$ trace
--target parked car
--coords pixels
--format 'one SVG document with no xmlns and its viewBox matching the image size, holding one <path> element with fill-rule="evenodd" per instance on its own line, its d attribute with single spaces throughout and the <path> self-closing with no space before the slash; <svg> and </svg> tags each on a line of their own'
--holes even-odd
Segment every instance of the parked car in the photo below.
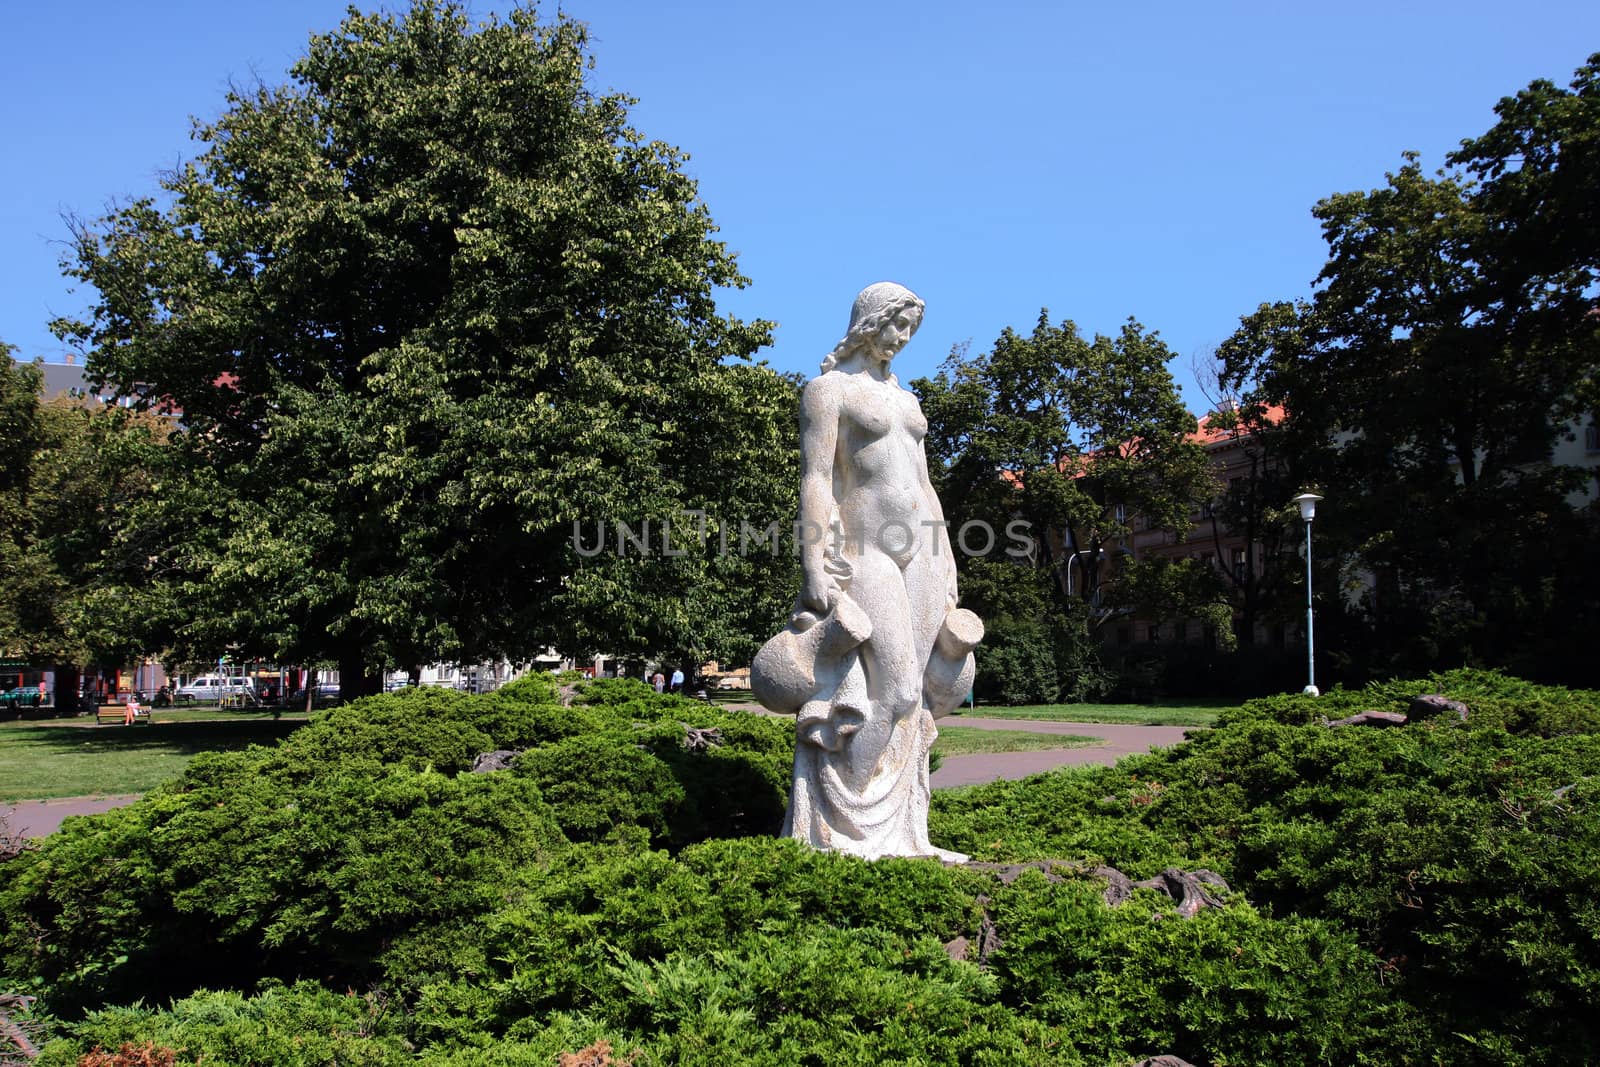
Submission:
<svg viewBox="0 0 1600 1067">
<path fill-rule="evenodd" d="M 37 686 L 20 686 L 0 693 L 0 707 L 15 708 L 34 708 L 40 706 L 41 700 L 40 693 Z"/>
<path fill-rule="evenodd" d="M 340 683 L 322 682 L 315 686 L 312 695 L 312 704 L 316 707 L 327 706 L 338 702 L 340 697 Z M 307 698 L 306 689 L 302 687 L 290 692 L 285 705 L 291 709 L 297 707 L 304 708 Z"/>
<path fill-rule="evenodd" d="M 209 674 L 197 678 L 176 690 L 175 699 L 178 703 L 209 702 L 217 701 L 226 696 L 255 696 L 254 679 L 243 677 Z"/>
</svg>

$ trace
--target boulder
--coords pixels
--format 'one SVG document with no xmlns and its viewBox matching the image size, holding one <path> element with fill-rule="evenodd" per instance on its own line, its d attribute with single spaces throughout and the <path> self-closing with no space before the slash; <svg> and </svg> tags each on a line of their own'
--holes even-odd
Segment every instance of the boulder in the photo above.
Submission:
<svg viewBox="0 0 1600 1067">
<path fill-rule="evenodd" d="M 513 761 L 521 752 L 511 750 L 498 750 L 490 752 L 483 753 L 476 756 L 471 769 L 471 773 L 488 773 L 508 769 Z"/>
<path fill-rule="evenodd" d="M 1446 715 L 1451 713 L 1460 721 L 1465 721 L 1470 713 L 1469 707 L 1464 703 L 1446 697 L 1440 694 L 1426 694 L 1414 698 L 1409 705 L 1406 715 L 1407 722 L 1420 722 Z"/>
<path fill-rule="evenodd" d="M 1326 722 L 1325 725 L 1330 728 L 1345 726 L 1368 726 L 1382 728 L 1405 725 L 1408 721 L 1407 716 L 1400 713 L 1377 711 L 1364 711 L 1342 719 Z"/>
</svg>

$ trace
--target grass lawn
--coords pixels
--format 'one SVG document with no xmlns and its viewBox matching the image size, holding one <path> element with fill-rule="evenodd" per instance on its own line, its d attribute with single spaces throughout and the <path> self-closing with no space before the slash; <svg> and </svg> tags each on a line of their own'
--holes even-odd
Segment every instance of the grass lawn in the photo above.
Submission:
<svg viewBox="0 0 1600 1067">
<path fill-rule="evenodd" d="M 90 795 L 142 793 L 178 775 L 192 756 L 201 752 L 240 749 L 254 743 L 271 744 L 304 723 L 304 716 L 275 721 L 259 712 L 233 713 L 230 721 L 163 721 L 163 715 L 185 716 L 202 715 L 215 720 L 228 713 L 162 709 L 153 725 L 124 726 L 60 725 L 61 719 L 50 723 L 12 722 L 0 724 L 0 802 Z"/>
<path fill-rule="evenodd" d="M 201 706 L 197 707 L 170 707 L 155 709 L 152 713 L 152 724 L 207 722 L 252 722 L 271 721 L 273 717 L 271 710 L 253 709 L 240 710 Z M 282 711 L 280 718 L 285 721 L 306 722 L 310 716 L 303 710 Z"/>
<path fill-rule="evenodd" d="M 1137 704 L 1096 704 L 1092 703 L 1015 706 L 978 706 L 975 710 L 964 706 L 952 714 L 958 717 L 1076 722 L 1138 725 L 1209 726 L 1214 724 L 1220 710 L 1236 706 L 1236 702 L 1216 701 L 1196 703 L 1161 705 Z M 721 690 L 712 692 L 712 701 L 719 705 L 757 705 L 750 690 Z"/>
<path fill-rule="evenodd" d="M 964 708 L 955 714 L 981 718 L 1125 724 L 1138 725 L 1207 726 L 1214 723 L 1221 709 L 1236 705 L 1229 703 L 1185 705 L 1100 704 L 1083 703 L 1003 707 L 979 706 L 975 710 Z"/>
<path fill-rule="evenodd" d="M 991 730 L 979 728 L 941 725 L 933 752 L 945 757 L 982 753 L 999 753 L 1096 746 L 1102 743 L 1102 739 L 1070 734 L 1043 734 L 1020 730 Z"/>
</svg>

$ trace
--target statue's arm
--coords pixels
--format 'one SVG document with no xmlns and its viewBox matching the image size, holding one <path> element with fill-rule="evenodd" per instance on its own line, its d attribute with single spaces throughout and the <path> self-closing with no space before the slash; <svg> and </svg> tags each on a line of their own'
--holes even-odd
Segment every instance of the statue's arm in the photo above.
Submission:
<svg viewBox="0 0 1600 1067">
<path fill-rule="evenodd" d="M 805 606 L 819 612 L 827 612 L 829 595 L 833 582 L 824 565 L 829 520 L 835 502 L 833 496 L 834 467 L 839 431 L 840 400 L 837 382 L 821 377 L 809 381 L 802 394 L 800 410 L 801 476 L 799 515 L 801 532 L 800 557 L 803 575 L 801 600 Z"/>
</svg>

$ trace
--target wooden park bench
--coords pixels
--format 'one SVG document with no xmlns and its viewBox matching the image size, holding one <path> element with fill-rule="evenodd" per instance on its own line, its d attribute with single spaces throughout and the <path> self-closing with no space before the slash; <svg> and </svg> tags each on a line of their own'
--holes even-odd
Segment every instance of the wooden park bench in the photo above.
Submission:
<svg viewBox="0 0 1600 1067">
<path fill-rule="evenodd" d="M 125 720 L 126 704 L 103 704 L 96 707 L 97 724 L 112 723 L 121 723 Z M 135 723 L 142 722 L 149 723 L 149 710 L 142 706 L 135 716 Z"/>
</svg>

